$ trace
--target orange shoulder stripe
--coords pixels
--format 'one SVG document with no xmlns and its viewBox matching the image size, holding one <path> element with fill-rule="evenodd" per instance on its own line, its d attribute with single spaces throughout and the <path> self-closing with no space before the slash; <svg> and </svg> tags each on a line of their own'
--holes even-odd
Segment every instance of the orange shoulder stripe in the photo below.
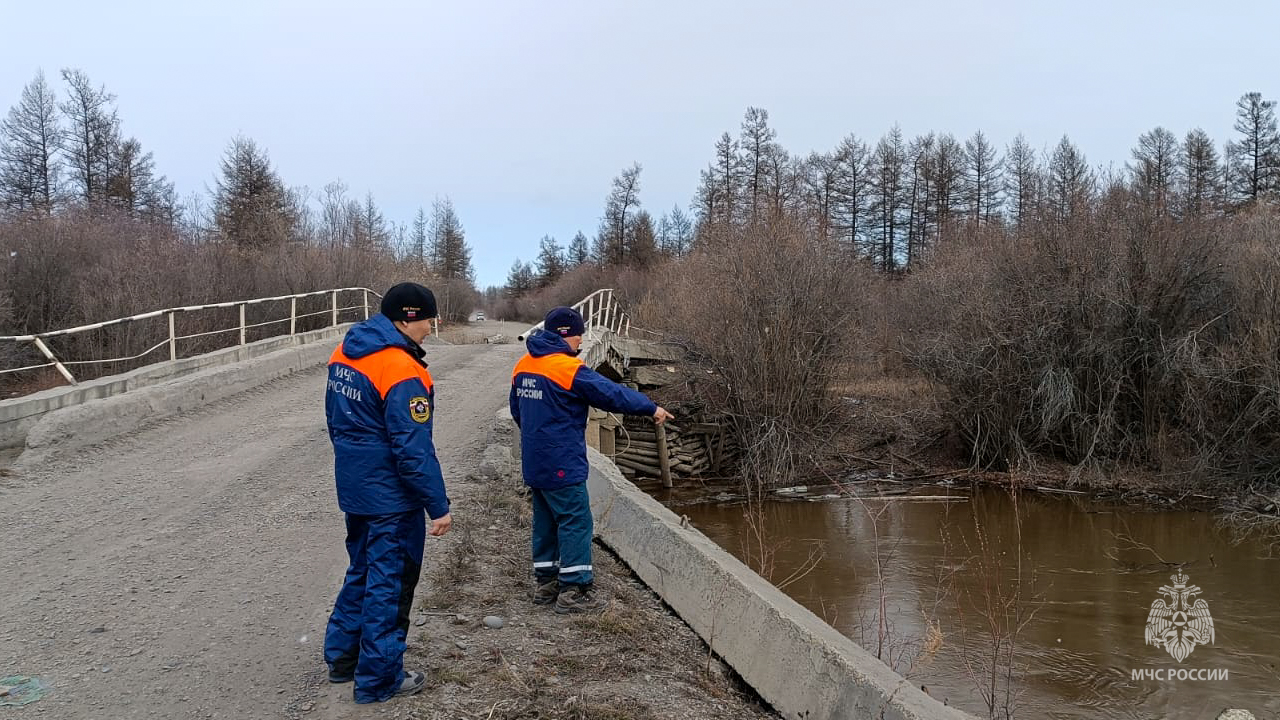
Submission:
<svg viewBox="0 0 1280 720">
<path fill-rule="evenodd" d="M 339 346 L 330 360 L 330 364 L 340 363 L 348 366 L 364 375 L 375 386 L 381 397 L 385 398 L 390 389 L 400 382 L 415 377 L 420 378 L 429 392 L 432 388 L 432 380 L 427 370 L 417 363 L 400 348 L 387 348 L 361 358 L 348 358 Z"/>
<path fill-rule="evenodd" d="M 512 376 L 513 384 L 517 375 L 521 373 L 526 373 L 538 375 L 545 377 L 566 390 L 571 389 L 573 380 L 579 367 L 583 366 L 583 361 L 578 358 L 559 353 L 538 357 L 527 354 L 518 362 L 513 371 Z"/>
</svg>

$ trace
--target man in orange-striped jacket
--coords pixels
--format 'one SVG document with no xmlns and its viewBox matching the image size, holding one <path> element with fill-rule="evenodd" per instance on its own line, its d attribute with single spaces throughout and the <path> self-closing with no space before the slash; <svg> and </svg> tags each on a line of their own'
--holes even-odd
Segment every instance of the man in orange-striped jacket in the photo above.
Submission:
<svg viewBox="0 0 1280 720">
<path fill-rule="evenodd" d="M 331 683 L 353 682 L 356 703 L 376 702 L 419 691 L 425 685 L 425 673 L 403 669 L 410 607 L 422 565 L 426 528 L 424 513 L 432 518 L 429 534 L 441 537 L 451 528 L 451 517 L 442 474 L 433 443 L 434 389 L 421 346 L 438 311 L 431 290 L 411 282 L 393 286 L 382 299 L 381 313 L 352 327 L 330 360 L 325 413 L 334 450 L 338 504 L 346 515 L 346 545 L 351 562 L 327 626 L 324 653 Z"/>
<path fill-rule="evenodd" d="M 586 328 L 582 316 L 572 308 L 558 307 L 547 313 L 543 328 L 532 332 L 526 341 L 528 353 L 515 365 L 509 399 L 512 416 L 520 430 L 524 481 L 531 489 L 533 515 L 532 530 L 532 558 L 536 587 L 533 599 L 536 604 L 555 604 L 555 612 L 562 614 L 600 611 L 607 603 L 594 589 L 591 547 L 593 524 L 586 485 L 588 473 L 585 432 L 589 405 L 611 412 L 649 416 L 659 424 L 672 416 L 640 392 L 612 382 L 584 364 L 576 355 Z"/>
</svg>

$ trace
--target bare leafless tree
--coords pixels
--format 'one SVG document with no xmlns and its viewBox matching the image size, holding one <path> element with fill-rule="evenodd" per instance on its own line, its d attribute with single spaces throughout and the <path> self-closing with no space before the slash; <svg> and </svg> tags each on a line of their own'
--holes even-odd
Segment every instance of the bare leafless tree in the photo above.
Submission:
<svg viewBox="0 0 1280 720">
<path fill-rule="evenodd" d="M 0 124 L 0 204 L 8 210 L 19 213 L 32 212 L 51 213 L 59 199 L 61 175 L 61 152 L 65 136 L 58 114 L 56 96 L 45 80 L 43 72 L 38 72 L 35 78 L 24 88 L 20 99 Z"/>
<path fill-rule="evenodd" d="M 118 117 L 114 106 L 115 96 L 107 92 L 104 86 L 95 87 L 86 73 L 77 69 L 63 69 L 62 76 L 67 85 L 67 99 L 59 106 L 67 122 L 67 133 L 62 147 L 71 173 L 71 181 L 77 197 L 84 202 L 92 203 L 102 200 L 106 194 L 112 151 L 118 141 Z"/>
</svg>

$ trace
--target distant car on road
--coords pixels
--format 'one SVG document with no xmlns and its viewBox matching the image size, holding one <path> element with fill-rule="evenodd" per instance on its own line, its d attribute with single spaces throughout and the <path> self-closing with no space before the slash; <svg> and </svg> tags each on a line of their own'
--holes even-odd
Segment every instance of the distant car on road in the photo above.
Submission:
<svg viewBox="0 0 1280 720">
<path fill-rule="evenodd" d="M 477 312 L 475 318 L 475 322 L 481 322 L 485 320 L 485 312 Z"/>
</svg>

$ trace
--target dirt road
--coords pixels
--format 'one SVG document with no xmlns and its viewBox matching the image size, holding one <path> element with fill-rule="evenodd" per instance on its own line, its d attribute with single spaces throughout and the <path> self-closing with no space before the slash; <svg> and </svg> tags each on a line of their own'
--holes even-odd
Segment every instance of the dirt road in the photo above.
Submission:
<svg viewBox="0 0 1280 720">
<path fill-rule="evenodd" d="M 25 709 L 24 716 L 66 718 L 276 718 L 307 710 L 323 668 L 320 656 L 323 627 L 345 565 L 342 518 L 334 498 L 331 451 L 323 419 L 322 367 L 268 384 L 251 393 L 166 421 L 23 476 L 0 477 L 0 675 L 36 675 L 53 687 L 48 696 Z M 508 373 L 522 350 L 521 345 L 430 346 L 428 360 L 438 387 L 437 446 L 447 477 L 463 477 L 475 468 L 495 412 L 506 400 Z"/>
</svg>

